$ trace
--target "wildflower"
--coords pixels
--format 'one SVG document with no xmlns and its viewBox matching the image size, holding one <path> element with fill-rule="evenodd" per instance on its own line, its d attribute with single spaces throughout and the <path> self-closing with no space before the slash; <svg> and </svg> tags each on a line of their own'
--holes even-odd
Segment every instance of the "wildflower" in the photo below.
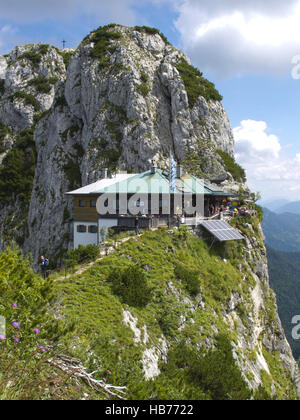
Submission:
<svg viewBox="0 0 300 420">
<path fill-rule="evenodd" d="M 40 333 L 39 329 L 35 328 L 34 331 L 37 335 Z"/>
<path fill-rule="evenodd" d="M 17 303 L 14 303 L 13 306 L 15 308 L 19 307 L 18 306 Z"/>
<path fill-rule="evenodd" d="M 4 339 L 6 338 L 2 335 L 0 335 L 0 341 L 6 340 Z"/>
<path fill-rule="evenodd" d="M 19 339 L 16 337 L 14 337 L 13 340 L 17 343 L 19 343 Z"/>
<path fill-rule="evenodd" d="M 15 322 L 12 323 L 13 327 L 18 328 L 20 327 L 19 323 Z"/>
<path fill-rule="evenodd" d="M 45 347 L 41 346 L 40 345 L 40 349 L 42 352 L 46 352 L 46 351 Z"/>
</svg>

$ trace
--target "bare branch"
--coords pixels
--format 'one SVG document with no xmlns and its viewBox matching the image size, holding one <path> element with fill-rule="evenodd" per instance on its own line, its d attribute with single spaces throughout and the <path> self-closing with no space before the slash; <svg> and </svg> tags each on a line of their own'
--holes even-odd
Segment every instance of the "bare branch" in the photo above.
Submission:
<svg viewBox="0 0 300 420">
<path fill-rule="evenodd" d="M 125 396 L 127 388 L 125 387 L 111 385 L 102 380 L 97 380 L 92 377 L 96 372 L 88 373 L 85 367 L 82 365 L 80 360 L 68 356 L 62 355 L 58 355 L 54 358 L 49 360 L 48 363 L 66 373 L 70 378 L 79 379 L 83 380 L 86 384 L 94 390 L 117 398 L 122 400 L 126 400 Z"/>
</svg>

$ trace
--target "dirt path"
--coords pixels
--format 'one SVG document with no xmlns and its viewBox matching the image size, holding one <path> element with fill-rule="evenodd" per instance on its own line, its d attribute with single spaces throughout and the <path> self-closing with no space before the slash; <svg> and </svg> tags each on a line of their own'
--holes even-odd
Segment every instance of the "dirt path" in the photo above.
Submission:
<svg viewBox="0 0 300 420">
<path fill-rule="evenodd" d="M 85 265 L 80 267 L 80 269 L 79 269 L 73 273 L 57 277 L 52 281 L 57 282 L 63 280 L 68 279 L 73 276 L 82 274 L 94 265 L 96 264 L 108 255 L 114 252 L 124 243 L 131 239 L 132 239 L 136 240 L 137 238 L 141 236 L 142 235 L 137 235 L 136 237 L 132 236 L 124 238 L 118 241 L 113 245 L 110 247 L 104 250 L 100 251 L 100 257 L 98 258 L 94 261 Z"/>
</svg>

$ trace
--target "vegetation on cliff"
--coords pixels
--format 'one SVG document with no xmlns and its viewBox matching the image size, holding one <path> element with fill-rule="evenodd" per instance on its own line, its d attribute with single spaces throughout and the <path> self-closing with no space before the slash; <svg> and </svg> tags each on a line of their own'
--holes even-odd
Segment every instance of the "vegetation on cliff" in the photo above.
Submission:
<svg viewBox="0 0 300 420">
<path fill-rule="evenodd" d="M 236 309 L 247 329 L 247 313 L 246 306 L 250 304 L 254 281 L 249 274 L 246 282 L 241 279 L 248 271 L 245 265 L 241 274 L 240 267 L 243 262 L 243 247 L 238 242 L 210 248 L 208 244 L 187 232 L 184 227 L 170 232 L 165 229 L 145 233 L 139 238 L 134 237 L 115 249 L 113 253 L 66 277 L 59 274 L 53 275 L 45 282 L 31 271 L 29 259 L 24 261 L 17 249 L 8 249 L 0 255 L 1 279 L 1 295 L 7 297 L 0 307 L 0 314 L 12 322 L 18 320 L 32 338 L 34 327 L 44 332 L 39 337 L 40 345 L 80 359 L 88 371 L 96 371 L 96 379 L 104 378 L 112 384 L 126 386 L 128 399 L 262 399 L 271 398 L 275 385 L 277 398 L 295 398 L 292 380 L 284 369 L 276 352 L 272 354 L 265 349 L 264 354 L 274 368 L 271 376 L 265 372 L 261 373 L 264 385 L 255 392 L 251 391 L 241 368 L 242 358 L 249 357 L 250 349 L 237 349 L 238 331 L 227 323 L 224 316 L 233 293 L 238 293 L 243 299 Z M 18 363 L 23 363 L 30 353 L 15 353 Z M 121 240 L 117 237 L 108 240 L 106 247 L 112 246 Z M 14 327 L 9 326 L 8 335 L 13 337 Z M 43 363 L 39 375 L 48 371 Z M 91 247 L 91 260 L 98 258 Z M 99 395 L 89 394 L 90 398 L 99 398 Z M 21 309 L 15 313 L 14 303 Z M 0 363 L 4 363 L 6 358 L 0 357 Z M 46 392 L 40 398 L 49 398 Z M 223 260 L 224 251 L 227 259 Z"/>
<path fill-rule="evenodd" d="M 181 63 L 176 66 L 184 83 L 187 93 L 189 101 L 189 107 L 193 108 L 199 97 L 199 96 L 203 96 L 207 100 L 221 101 L 223 98 L 220 94 L 216 89 L 214 84 L 203 77 L 203 73 L 193 66 L 189 64 L 186 60 L 182 59 Z"/>
<path fill-rule="evenodd" d="M 217 150 L 218 155 L 221 157 L 224 163 L 226 168 L 230 173 L 236 182 L 246 182 L 246 174 L 244 169 L 239 165 L 237 163 L 232 156 L 231 156 L 227 153 L 221 150 Z"/>
<path fill-rule="evenodd" d="M 33 137 L 33 130 L 29 129 L 25 129 L 18 133 L 14 146 L 9 150 L 4 159 L 0 168 L 0 200 L 1 204 L 9 203 L 14 199 L 18 199 L 26 205 L 29 204 L 34 179 L 36 159 L 36 152 L 35 143 Z"/>
<path fill-rule="evenodd" d="M 237 399 L 271 397 L 271 389 L 263 388 L 253 394 L 248 387 L 239 364 L 244 357 L 248 358 L 250 350 L 239 349 L 236 362 L 233 358 L 233 343 L 237 343 L 239 333 L 225 322 L 224 313 L 233 294 L 238 293 L 243 299 L 236 309 L 246 328 L 250 328 L 247 312 L 251 306 L 251 291 L 256 284 L 245 264 L 242 245 L 237 242 L 211 248 L 202 240 L 191 235 L 183 228 L 172 233 L 162 230 L 145 233 L 141 238 L 133 238 L 81 274 L 56 280 L 56 287 L 59 294 L 60 315 L 69 321 L 76 320 L 75 332 L 70 337 L 76 357 L 80 357 L 91 370 L 99 369 L 99 377 L 109 375 L 109 382 L 127 386 L 130 398 L 153 399 L 157 398 L 176 399 Z M 281 375 L 267 376 L 269 381 L 274 381 L 278 398 L 295 397 L 291 379 L 282 366 L 278 354 L 271 355 L 276 362 L 276 368 Z M 149 381 L 144 380 L 147 367 L 146 353 L 159 348 L 157 368 L 162 372 Z M 124 327 L 126 312 L 135 327 Z M 163 362 L 164 340 L 168 349 Z M 137 279 L 139 287 L 132 287 L 133 278 Z M 241 280 L 247 272 L 246 281 Z M 240 272 L 242 262 L 244 274 Z M 284 392 L 279 383 L 284 384 Z M 223 261 L 224 251 L 227 259 Z M 270 354 L 265 350 L 266 357 Z"/>
</svg>

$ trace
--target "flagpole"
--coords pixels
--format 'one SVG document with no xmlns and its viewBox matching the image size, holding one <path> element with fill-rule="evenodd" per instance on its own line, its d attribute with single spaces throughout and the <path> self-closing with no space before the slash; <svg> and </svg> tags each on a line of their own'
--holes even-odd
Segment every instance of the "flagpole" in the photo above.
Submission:
<svg viewBox="0 0 300 420">
<path fill-rule="evenodd" d="M 171 214 L 170 216 L 171 210 L 171 180 L 172 164 L 171 151 L 170 149 L 169 158 L 169 209 L 168 222 L 168 226 L 169 230 L 171 226 Z"/>
<path fill-rule="evenodd" d="M 171 226 L 171 215 L 172 201 L 171 196 L 172 198 L 172 192 L 175 193 L 175 162 L 171 151 L 170 149 L 169 164 L 169 198 L 170 196 L 169 205 L 169 216 L 168 220 L 169 229 Z M 174 202 L 174 193 L 173 195 L 173 204 Z"/>
</svg>

